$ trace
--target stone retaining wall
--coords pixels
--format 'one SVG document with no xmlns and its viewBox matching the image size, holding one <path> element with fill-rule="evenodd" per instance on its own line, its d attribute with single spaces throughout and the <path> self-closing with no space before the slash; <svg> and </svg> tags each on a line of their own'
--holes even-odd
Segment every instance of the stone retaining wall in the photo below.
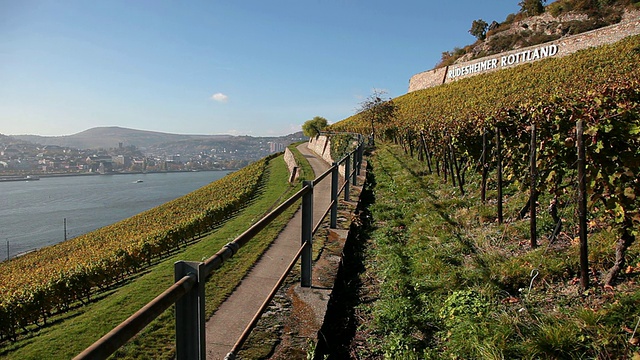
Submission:
<svg viewBox="0 0 640 360">
<path fill-rule="evenodd" d="M 297 163 L 293 154 L 289 149 L 290 148 L 285 148 L 284 156 L 284 160 L 289 170 L 290 176 L 289 182 L 291 183 L 298 179 L 299 175 L 299 168 Z"/>
<path fill-rule="evenodd" d="M 331 142 L 330 138 L 324 135 L 320 135 L 309 139 L 308 148 L 323 158 L 327 163 L 332 164 L 335 162 L 331 154 Z M 345 168 L 344 164 L 339 166 L 339 172 L 344 178 L 345 174 Z M 320 175 L 319 173 L 315 175 Z"/>
</svg>

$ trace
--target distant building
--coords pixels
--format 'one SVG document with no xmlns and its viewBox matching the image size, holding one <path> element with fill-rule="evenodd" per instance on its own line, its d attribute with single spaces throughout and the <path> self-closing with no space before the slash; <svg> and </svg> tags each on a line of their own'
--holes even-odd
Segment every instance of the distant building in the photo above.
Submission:
<svg viewBox="0 0 640 360">
<path fill-rule="evenodd" d="M 120 155 L 116 155 L 118 156 L 113 156 L 112 159 L 113 163 L 121 166 L 127 168 L 131 166 L 131 162 L 132 160 L 130 156 Z"/>
<path fill-rule="evenodd" d="M 275 153 L 279 152 L 284 151 L 285 147 L 286 146 L 282 143 L 273 142 L 269 142 L 270 150 L 271 153 Z"/>
<path fill-rule="evenodd" d="M 105 155 L 104 156 L 100 155 L 92 155 L 86 158 L 86 162 L 89 167 L 89 172 L 97 172 L 101 174 L 107 173 L 112 171 L 113 167 L 113 160 L 111 156 Z"/>
<path fill-rule="evenodd" d="M 14 148 L 8 147 L 7 147 L 0 151 L 0 156 L 11 157 L 20 155 L 20 150 Z"/>
</svg>

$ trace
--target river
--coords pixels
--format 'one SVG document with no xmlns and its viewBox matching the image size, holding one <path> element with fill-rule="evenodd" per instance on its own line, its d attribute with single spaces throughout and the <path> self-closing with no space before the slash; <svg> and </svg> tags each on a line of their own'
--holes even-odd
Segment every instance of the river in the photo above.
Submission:
<svg viewBox="0 0 640 360">
<path fill-rule="evenodd" d="M 72 238 L 124 219 L 184 195 L 225 176 L 230 171 L 204 171 L 202 172 L 189 172 L 56 177 L 46 178 L 36 181 L 0 182 L 0 255 L 0 261 L 19 254 L 63 241 L 65 237 L 64 225 L 66 220 L 66 237 Z"/>
</svg>

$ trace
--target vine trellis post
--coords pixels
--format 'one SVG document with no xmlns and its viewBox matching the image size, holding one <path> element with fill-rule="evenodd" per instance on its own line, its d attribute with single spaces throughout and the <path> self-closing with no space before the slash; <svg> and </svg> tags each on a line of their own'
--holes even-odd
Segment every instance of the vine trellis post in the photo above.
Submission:
<svg viewBox="0 0 640 360">
<path fill-rule="evenodd" d="M 432 174 L 431 155 L 430 157 L 429 149 L 426 142 L 423 131 L 420 134 L 424 150 L 426 155 L 426 159 L 428 167 L 429 173 Z"/>
<path fill-rule="evenodd" d="M 464 185 L 461 176 L 460 166 L 458 161 L 456 151 L 455 153 L 455 148 L 451 142 L 450 143 L 450 152 L 452 159 L 452 161 L 455 166 L 455 170 L 458 184 L 461 194 L 463 195 L 465 194 L 463 186 Z"/>
<path fill-rule="evenodd" d="M 531 242 L 530 244 L 532 248 L 537 247 L 537 234 L 536 203 L 536 193 L 537 179 L 536 156 L 536 127 L 535 123 L 531 123 L 531 135 L 530 158 L 530 173 L 531 177 L 530 182 L 530 222 Z"/>
<path fill-rule="evenodd" d="M 581 119 L 577 121 L 576 128 L 576 133 L 577 141 L 576 141 L 578 157 L 577 161 L 579 186 L 578 193 L 579 191 L 578 207 L 579 227 L 580 249 L 580 272 L 581 276 L 580 280 L 582 288 L 586 290 L 589 286 L 588 259 L 587 226 L 587 203 L 586 180 L 586 169 L 585 148 L 583 136 L 583 120 Z"/>
<path fill-rule="evenodd" d="M 483 129 L 482 140 L 482 152 L 481 157 L 482 175 L 481 198 L 482 204 L 486 203 L 486 191 L 488 171 L 487 158 L 487 134 L 486 129 Z"/>
<path fill-rule="evenodd" d="M 503 185 L 502 172 L 501 145 L 501 139 L 500 128 L 496 126 L 496 143 L 497 175 L 497 211 L 498 223 L 501 224 L 503 223 L 503 196 L 502 189 Z"/>
</svg>

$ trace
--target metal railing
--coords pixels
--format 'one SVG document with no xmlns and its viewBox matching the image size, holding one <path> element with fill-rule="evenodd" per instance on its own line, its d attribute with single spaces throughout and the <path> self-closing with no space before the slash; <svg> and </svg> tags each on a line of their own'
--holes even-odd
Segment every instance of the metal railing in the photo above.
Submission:
<svg viewBox="0 0 640 360">
<path fill-rule="evenodd" d="M 176 333 L 176 360 L 195 359 L 206 359 L 205 336 L 205 282 L 214 270 L 220 268 L 225 261 L 235 255 L 237 251 L 286 210 L 302 198 L 302 223 L 301 246 L 296 255 L 226 358 L 233 359 L 281 285 L 298 260 L 301 259 L 301 287 L 311 287 L 312 279 L 312 237 L 330 212 L 330 228 L 336 229 L 337 223 L 337 213 L 340 194 L 344 193 L 344 201 L 350 201 L 350 185 L 357 185 L 357 179 L 362 164 L 364 141 L 359 135 L 358 147 L 332 166 L 324 173 L 312 181 L 304 181 L 302 189 L 284 202 L 204 262 L 177 261 L 174 265 L 175 283 L 138 311 L 78 355 L 73 359 L 105 359 L 125 344 L 152 321 L 175 303 Z M 313 187 L 331 174 L 331 203 L 317 224 L 313 226 Z M 345 178 L 342 187 L 338 188 L 339 180 L 338 168 L 342 163 L 345 167 Z"/>
</svg>

